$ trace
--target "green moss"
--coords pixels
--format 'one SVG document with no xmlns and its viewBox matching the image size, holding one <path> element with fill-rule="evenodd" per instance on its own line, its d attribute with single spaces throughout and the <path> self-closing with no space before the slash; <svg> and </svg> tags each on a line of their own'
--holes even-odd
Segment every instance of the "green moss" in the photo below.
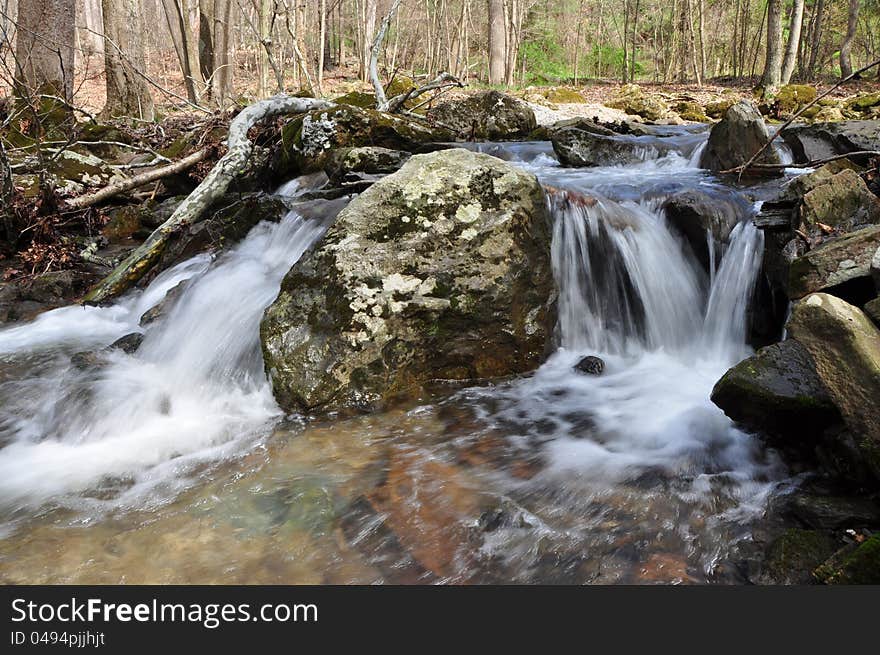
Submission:
<svg viewBox="0 0 880 655">
<path fill-rule="evenodd" d="M 376 99 L 375 94 L 357 91 L 353 91 L 336 98 L 332 101 L 337 104 L 342 104 L 361 108 L 370 109 L 376 107 Z"/>
<path fill-rule="evenodd" d="M 711 118 L 716 119 L 722 118 L 724 114 L 736 101 L 736 97 L 731 97 L 727 98 L 722 98 L 716 101 L 706 104 L 705 109 L 705 114 Z"/>
<path fill-rule="evenodd" d="M 708 122 L 709 118 L 706 114 L 704 109 L 699 103 L 688 101 L 683 101 L 676 104 L 674 108 L 683 120 L 695 122 Z"/>
<path fill-rule="evenodd" d="M 765 570 L 773 581 L 782 584 L 801 584 L 813 581 L 813 571 L 830 557 L 834 551 L 834 543 L 829 535 L 820 531 L 791 528 L 775 540 L 768 551 L 765 563 Z"/>
<path fill-rule="evenodd" d="M 789 114 L 796 112 L 800 108 L 816 99 L 817 93 L 815 87 L 808 85 L 791 84 L 782 87 L 779 91 L 776 98 L 780 113 Z"/>
<path fill-rule="evenodd" d="M 583 95 L 573 89 L 562 87 L 557 87 L 557 88 L 547 89 L 543 94 L 548 101 L 558 104 L 581 104 L 585 102 Z"/>
<path fill-rule="evenodd" d="M 817 568 L 815 574 L 818 579 L 827 584 L 880 584 L 880 534 L 875 534 L 869 538 L 853 550 L 848 550 L 836 555 Z"/>
<path fill-rule="evenodd" d="M 880 104 L 880 92 L 875 92 L 875 93 L 859 95 L 848 99 L 843 105 L 848 109 L 859 112 L 863 112 Z"/>
</svg>

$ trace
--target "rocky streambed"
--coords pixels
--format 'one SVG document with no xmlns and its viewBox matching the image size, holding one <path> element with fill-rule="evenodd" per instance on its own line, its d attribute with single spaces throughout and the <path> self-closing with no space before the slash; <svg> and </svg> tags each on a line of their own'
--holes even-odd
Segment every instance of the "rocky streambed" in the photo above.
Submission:
<svg viewBox="0 0 880 655">
<path fill-rule="evenodd" d="M 603 122 L 588 115 L 539 131 L 527 105 L 493 92 L 434 112 L 434 126 L 349 105 L 313 112 L 290 121 L 277 145 L 261 154 L 265 182 L 294 177 L 272 193 L 240 190 L 205 220 L 176 237 L 143 285 L 108 307 L 66 306 L 20 321 L 46 306 L 11 284 L 1 291 L 10 325 L 0 330 L 0 505 L 5 535 L 0 550 L 0 577 L 9 582 L 214 582 L 834 583 L 878 581 L 880 336 L 877 309 L 880 280 L 880 203 L 860 160 L 840 160 L 806 171 L 785 166 L 880 145 L 876 121 L 790 127 L 761 161 L 772 175 L 741 179 L 718 172 L 737 165 L 770 135 L 758 111 L 747 103 L 732 104 L 715 126 Z"/>
</svg>

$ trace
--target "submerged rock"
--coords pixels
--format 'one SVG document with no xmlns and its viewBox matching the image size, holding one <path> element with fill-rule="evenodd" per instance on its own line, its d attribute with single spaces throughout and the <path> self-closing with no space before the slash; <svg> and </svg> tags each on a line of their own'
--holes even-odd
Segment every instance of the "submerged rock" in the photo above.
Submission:
<svg viewBox="0 0 880 655">
<path fill-rule="evenodd" d="M 789 295 L 792 301 L 818 291 L 838 292 L 848 296 L 852 294 L 859 296 L 867 292 L 864 289 L 870 287 L 868 298 L 873 296 L 871 277 L 871 262 L 880 244 L 880 226 L 871 226 L 851 233 L 845 236 L 829 240 L 817 248 L 792 261 L 789 276 Z M 851 288 L 848 294 L 841 285 L 859 286 L 863 289 Z"/>
<path fill-rule="evenodd" d="M 710 399 L 723 410 L 728 417 L 752 430 L 768 436 L 773 440 L 794 438 L 802 441 L 804 437 L 815 438 L 829 426 L 840 421 L 840 415 L 817 374 L 812 357 L 804 346 L 792 339 L 760 349 L 757 353 L 734 366 L 715 384 Z M 801 444 L 809 448 L 811 444 Z"/>
<path fill-rule="evenodd" d="M 701 167 L 715 171 L 729 170 L 745 163 L 769 140 L 770 134 L 762 116 L 754 104 L 743 100 L 733 105 L 726 111 L 722 120 L 713 127 L 700 162 Z M 761 164 L 777 164 L 782 163 L 778 154 L 771 146 L 755 162 Z"/>
<path fill-rule="evenodd" d="M 663 205 L 667 219 L 673 229 L 684 237 L 705 269 L 709 270 L 711 257 L 707 235 L 711 234 L 715 247 L 716 262 L 720 260 L 722 246 L 729 241 L 730 235 L 735 226 L 742 220 L 749 208 L 747 203 L 734 196 L 719 197 L 697 189 L 689 189 L 670 196 Z"/>
<path fill-rule="evenodd" d="M 810 296 L 795 307 L 788 325 L 791 334 L 804 345 L 814 359 L 818 374 L 833 401 L 840 411 L 848 427 L 857 440 L 857 446 L 867 467 L 876 477 L 880 478 L 880 357 L 880 330 L 857 308 L 836 297 L 820 293 Z"/>
<path fill-rule="evenodd" d="M 810 125 L 793 125 L 783 130 L 780 135 L 791 150 L 794 162 L 802 164 L 856 151 L 880 151 L 880 121 L 849 121 L 818 123 Z M 861 165 L 867 164 L 868 156 L 855 156 L 852 160 Z"/>
<path fill-rule="evenodd" d="M 575 167 L 588 166 L 606 166 L 638 163 L 650 158 L 656 158 L 669 151 L 669 148 L 656 143 L 646 144 L 631 138 L 622 138 L 613 130 L 586 119 L 579 120 L 555 126 L 550 131 L 549 135 L 555 154 L 562 165 Z"/>
<path fill-rule="evenodd" d="M 537 123 L 534 112 L 527 103 L 494 90 L 489 90 L 474 94 L 462 99 L 449 101 L 429 110 L 427 116 L 429 120 L 454 131 L 458 138 L 468 139 L 502 140 L 524 138 L 537 128 Z"/>
<path fill-rule="evenodd" d="M 592 375 L 600 375 L 604 372 L 605 364 L 603 360 L 596 356 L 588 356 L 581 359 L 574 367 L 575 370 L 580 373 Z"/>
<path fill-rule="evenodd" d="M 260 329 L 266 367 L 277 401 L 287 409 L 307 411 L 337 407 L 352 403 L 367 404 L 414 391 L 430 379 L 486 379 L 534 369 L 543 359 L 552 330 L 554 287 L 550 264 L 550 222 L 542 190 L 534 176 L 490 156 L 454 149 L 413 157 L 399 171 L 379 181 L 344 208 L 320 245 L 305 255 L 286 276 L 277 299 L 267 310 Z"/>
</svg>

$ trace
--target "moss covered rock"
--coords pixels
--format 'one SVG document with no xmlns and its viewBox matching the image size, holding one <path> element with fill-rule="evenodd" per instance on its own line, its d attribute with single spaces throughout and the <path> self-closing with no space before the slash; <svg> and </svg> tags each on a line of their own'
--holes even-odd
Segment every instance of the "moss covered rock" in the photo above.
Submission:
<svg viewBox="0 0 880 655">
<path fill-rule="evenodd" d="M 363 173 L 371 175 L 380 174 L 389 174 L 399 169 L 410 158 L 410 153 L 378 147 L 361 147 L 357 148 L 340 149 L 333 152 L 328 159 L 324 169 L 332 183 L 344 182 L 351 174 Z"/>
<path fill-rule="evenodd" d="M 814 359 L 819 376 L 833 401 L 840 411 L 848 427 L 857 440 L 857 445 L 867 468 L 880 480 L 880 354 L 880 331 L 861 310 L 836 297 L 819 293 L 810 296 L 795 307 L 788 325 L 789 332 L 804 345 Z"/>
<path fill-rule="evenodd" d="M 813 439 L 827 427 L 840 421 L 840 416 L 818 375 L 811 355 L 799 342 L 790 339 L 759 350 L 755 355 L 744 360 L 733 367 L 716 383 L 710 398 L 732 419 L 752 430 L 759 432 L 775 440 L 795 438 L 803 441 Z M 809 443 L 802 443 L 809 449 Z"/>
<path fill-rule="evenodd" d="M 729 97 L 723 97 L 708 103 L 705 106 L 705 114 L 709 117 L 717 120 L 722 118 L 726 112 L 738 100 L 733 95 L 729 95 Z"/>
<path fill-rule="evenodd" d="M 770 545 L 765 559 L 762 581 L 774 584 L 809 584 L 817 582 L 812 572 L 829 558 L 835 552 L 835 540 L 825 532 L 792 528 L 786 531 Z"/>
<path fill-rule="evenodd" d="M 776 99 L 778 114 L 782 116 L 790 115 L 794 113 L 804 106 L 815 100 L 817 96 L 817 92 L 814 86 L 799 84 L 790 84 L 780 88 L 777 94 Z"/>
<path fill-rule="evenodd" d="M 427 144 L 454 140 L 454 135 L 443 129 L 432 127 L 426 123 L 401 116 L 347 105 L 340 105 L 330 109 L 313 111 L 291 121 L 283 128 L 280 149 L 274 168 L 281 177 L 289 177 L 295 172 L 318 170 L 323 167 L 330 152 L 338 148 L 372 146 L 414 152 L 430 149 Z"/>
<path fill-rule="evenodd" d="M 697 122 L 709 122 L 709 119 L 703 106 L 696 102 L 690 101 L 681 101 L 676 104 L 674 108 L 681 118 L 686 121 Z"/>
<path fill-rule="evenodd" d="M 454 100 L 442 104 L 428 111 L 428 119 L 454 131 L 459 138 L 497 140 L 525 138 L 537 127 L 535 114 L 528 104 L 518 99 L 494 90 L 480 92 L 462 99 Z"/>
<path fill-rule="evenodd" d="M 545 99 L 554 104 L 583 104 L 585 100 L 584 96 L 577 91 L 566 87 L 556 87 L 544 91 L 543 95 Z"/>
<path fill-rule="evenodd" d="M 790 191 L 801 195 L 800 216 L 802 227 L 809 232 L 813 230 L 821 223 L 846 232 L 861 226 L 880 222 L 880 199 L 871 192 L 853 165 L 846 160 L 828 163 L 815 171 L 797 178 L 790 186 Z"/>
<path fill-rule="evenodd" d="M 628 114 L 639 116 L 650 121 L 658 121 L 670 116 L 670 110 L 666 103 L 658 95 L 646 93 L 640 86 L 634 84 L 627 84 L 620 88 L 612 100 L 605 104 L 609 107 L 622 110 Z"/>
<path fill-rule="evenodd" d="M 354 404 L 366 406 L 417 390 L 430 379 L 486 379 L 531 370 L 543 360 L 553 327 L 553 283 L 550 264 L 550 222 L 541 188 L 534 176 L 492 157 L 457 148 L 413 157 L 397 172 L 377 182 L 343 210 L 319 246 L 304 256 L 286 276 L 277 300 L 267 309 L 260 330 L 267 372 L 278 402 L 287 410 L 316 411 Z"/>
<path fill-rule="evenodd" d="M 847 548 L 837 553 L 815 571 L 815 577 L 820 581 L 826 584 L 880 584 L 880 534 L 875 534 L 855 547 Z"/>
</svg>

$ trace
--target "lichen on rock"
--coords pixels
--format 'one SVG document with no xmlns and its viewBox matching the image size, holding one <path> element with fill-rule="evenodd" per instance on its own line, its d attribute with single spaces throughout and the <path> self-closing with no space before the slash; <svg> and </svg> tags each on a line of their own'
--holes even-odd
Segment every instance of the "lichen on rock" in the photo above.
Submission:
<svg viewBox="0 0 880 655">
<path fill-rule="evenodd" d="M 329 409 L 351 404 L 368 405 L 418 390 L 423 383 L 435 379 L 487 379 L 532 370 L 543 360 L 552 333 L 554 288 L 550 264 L 550 221 L 540 184 L 532 175 L 489 156 L 456 149 L 412 157 L 399 171 L 376 183 L 342 211 L 320 245 L 304 256 L 286 276 L 277 299 L 267 310 L 260 330 L 267 371 L 279 403 L 288 410 L 308 411 Z"/>
</svg>

